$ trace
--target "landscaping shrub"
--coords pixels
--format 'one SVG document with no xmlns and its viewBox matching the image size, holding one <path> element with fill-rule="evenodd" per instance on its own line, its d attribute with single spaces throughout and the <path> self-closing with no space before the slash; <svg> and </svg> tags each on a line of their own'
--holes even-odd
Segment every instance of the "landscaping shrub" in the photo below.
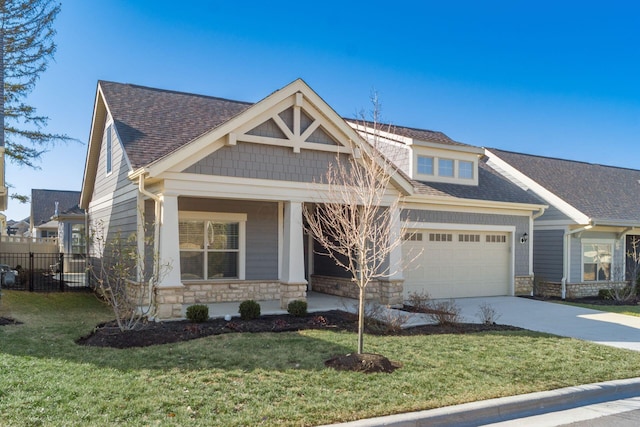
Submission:
<svg viewBox="0 0 640 427">
<path fill-rule="evenodd" d="M 433 301 L 429 304 L 430 312 L 427 314 L 430 319 L 438 324 L 449 324 L 460 323 L 461 319 L 461 308 L 456 304 L 454 300 L 440 300 L 438 301 Z"/>
<path fill-rule="evenodd" d="M 425 312 L 429 309 L 429 305 L 430 297 L 427 291 L 421 291 L 419 292 L 410 292 L 407 300 L 407 304 L 413 307 L 417 311 L 421 312 Z"/>
<path fill-rule="evenodd" d="M 613 293 L 612 289 L 600 289 L 598 292 L 598 296 L 600 299 L 607 300 L 612 300 L 613 298 Z"/>
<path fill-rule="evenodd" d="M 254 319 L 259 317 L 261 313 L 261 309 L 259 303 L 253 300 L 246 300 L 241 303 L 239 307 L 239 311 L 241 319 L 245 320 L 249 320 Z"/>
<path fill-rule="evenodd" d="M 295 300 L 288 303 L 287 310 L 289 314 L 295 317 L 303 317 L 307 315 L 307 311 L 308 307 L 307 302 L 302 300 Z"/>
<path fill-rule="evenodd" d="M 186 315 L 187 319 L 194 323 L 201 323 L 206 321 L 209 317 L 209 311 L 208 306 L 200 304 L 192 305 L 188 307 L 186 311 Z"/>
<path fill-rule="evenodd" d="M 487 303 L 482 303 L 479 307 L 478 313 L 477 314 L 483 324 L 491 325 L 496 323 L 498 319 L 501 315 L 497 313 L 496 309 L 491 305 Z"/>
</svg>

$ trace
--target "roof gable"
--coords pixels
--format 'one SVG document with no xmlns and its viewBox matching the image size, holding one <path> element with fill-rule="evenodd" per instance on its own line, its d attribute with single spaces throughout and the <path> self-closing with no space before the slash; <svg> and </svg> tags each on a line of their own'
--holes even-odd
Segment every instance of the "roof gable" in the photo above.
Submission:
<svg viewBox="0 0 640 427">
<path fill-rule="evenodd" d="M 640 222 L 640 170 L 629 169 L 547 157 L 524 154 L 490 148 L 490 152 L 519 172 L 530 179 L 541 188 L 530 188 L 562 211 L 568 211 L 561 203 L 565 203 L 575 211 L 570 216 L 579 223 L 590 221 L 615 223 Z M 587 216 L 587 221 L 576 218 L 576 212 Z M 560 201 L 554 200 L 552 196 L 556 196 Z M 543 190 L 547 191 L 552 194 L 545 194 Z"/>
</svg>

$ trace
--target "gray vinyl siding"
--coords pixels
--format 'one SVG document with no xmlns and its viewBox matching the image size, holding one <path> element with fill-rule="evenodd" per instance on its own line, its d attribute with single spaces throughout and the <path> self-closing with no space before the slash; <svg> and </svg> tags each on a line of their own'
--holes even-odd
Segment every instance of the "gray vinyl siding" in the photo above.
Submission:
<svg viewBox="0 0 640 427">
<path fill-rule="evenodd" d="M 235 177 L 300 182 L 322 182 L 329 165 L 336 162 L 336 153 L 316 151 L 302 149 L 300 153 L 294 153 L 292 148 L 240 142 L 235 146 L 226 146 L 209 155 L 187 168 L 182 172 L 189 173 Z"/>
<path fill-rule="evenodd" d="M 526 216 L 504 215 L 460 212 L 435 211 L 409 209 L 401 211 L 401 220 L 407 220 L 411 222 L 436 223 L 480 225 L 511 226 L 515 226 L 515 275 L 529 275 L 529 244 L 519 244 L 520 237 L 525 233 L 529 233 L 529 222 L 530 218 Z M 455 261 L 452 261 L 452 265 L 455 265 Z"/>
<path fill-rule="evenodd" d="M 113 125 L 105 127 L 97 169 L 96 179 L 92 199 L 95 200 L 109 195 L 126 186 L 134 185 L 128 180 L 127 176 L 130 171 L 122 146 Z M 112 172 L 107 174 L 106 162 L 107 132 L 108 128 L 111 130 L 112 144 Z"/>
<path fill-rule="evenodd" d="M 563 274 L 563 242 L 564 230 L 543 230 L 541 231 L 534 231 L 533 236 L 533 258 L 534 272 L 536 279 L 556 282 L 561 281 Z"/>
<path fill-rule="evenodd" d="M 105 127 L 98 164 L 95 184 L 91 202 L 101 201 L 98 206 L 89 206 L 88 212 L 90 233 L 96 230 L 101 230 L 109 240 L 119 234 L 124 238 L 137 231 L 137 187 L 126 177 L 130 170 L 124 152 L 120 143 L 114 125 Z M 112 146 L 112 173 L 106 174 L 106 139 L 108 130 L 111 130 Z M 89 242 L 90 247 L 94 245 Z"/>
<path fill-rule="evenodd" d="M 220 213 L 247 213 L 246 232 L 246 261 L 245 280 L 278 280 L 278 204 L 271 202 L 260 202 L 214 199 L 207 199 L 187 198 L 179 197 L 178 202 L 179 211 L 190 211 Z"/>
</svg>

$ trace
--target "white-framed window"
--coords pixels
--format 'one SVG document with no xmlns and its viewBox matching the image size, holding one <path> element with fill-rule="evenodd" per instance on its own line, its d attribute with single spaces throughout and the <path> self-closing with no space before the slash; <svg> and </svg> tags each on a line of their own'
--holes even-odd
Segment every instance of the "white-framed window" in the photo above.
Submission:
<svg viewBox="0 0 640 427">
<path fill-rule="evenodd" d="M 439 160 L 438 158 L 438 175 L 444 177 L 453 177 L 454 175 L 454 161 L 455 160 L 451 159 L 440 158 Z"/>
<path fill-rule="evenodd" d="M 406 241 L 422 241 L 422 233 L 414 232 L 404 233 L 403 240 Z"/>
<path fill-rule="evenodd" d="M 418 156 L 417 161 L 417 165 L 418 173 L 424 175 L 434 175 L 434 158 L 426 156 Z"/>
<path fill-rule="evenodd" d="M 180 267 L 182 280 L 244 279 L 246 214 L 224 213 L 187 212 L 179 214 L 179 223 Z"/>
<path fill-rule="evenodd" d="M 111 124 L 107 127 L 106 134 L 106 149 L 105 147 L 106 155 L 106 173 L 107 175 L 111 173 L 112 171 L 112 126 Z"/>
<path fill-rule="evenodd" d="M 608 281 L 612 280 L 612 276 L 614 253 L 614 242 L 610 240 L 583 240 L 582 245 L 582 281 Z"/>
<path fill-rule="evenodd" d="M 473 171 L 474 167 L 473 162 L 469 161 L 464 161 L 460 160 L 459 162 L 458 160 L 458 177 L 464 179 L 473 179 Z"/>
</svg>

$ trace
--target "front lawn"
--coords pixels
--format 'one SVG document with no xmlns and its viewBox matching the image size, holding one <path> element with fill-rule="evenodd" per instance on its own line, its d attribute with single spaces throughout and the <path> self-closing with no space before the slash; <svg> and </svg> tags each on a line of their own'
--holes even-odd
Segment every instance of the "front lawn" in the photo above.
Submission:
<svg viewBox="0 0 640 427">
<path fill-rule="evenodd" d="M 323 361 L 334 355 L 347 353 L 355 349 L 357 337 L 354 333 L 309 330 L 300 332 L 220 335 L 176 344 L 122 350 L 79 346 L 73 341 L 90 331 L 98 323 L 111 317 L 109 311 L 90 294 L 35 294 L 5 291 L 0 302 L 0 316 L 16 318 L 24 324 L 0 326 L 0 424 L 16 426 L 27 425 L 233 425 L 299 426 L 345 421 L 387 414 L 425 409 L 484 399 L 607 380 L 640 376 L 640 353 L 530 332 L 492 332 L 462 335 L 384 336 L 365 336 L 365 351 L 381 353 L 405 366 L 391 374 L 366 374 L 330 370 L 324 367 Z"/>
<path fill-rule="evenodd" d="M 562 302 L 562 303 L 579 307 L 596 310 L 615 313 L 628 315 L 640 317 L 640 305 L 612 305 L 590 304 L 571 302 Z"/>
</svg>

